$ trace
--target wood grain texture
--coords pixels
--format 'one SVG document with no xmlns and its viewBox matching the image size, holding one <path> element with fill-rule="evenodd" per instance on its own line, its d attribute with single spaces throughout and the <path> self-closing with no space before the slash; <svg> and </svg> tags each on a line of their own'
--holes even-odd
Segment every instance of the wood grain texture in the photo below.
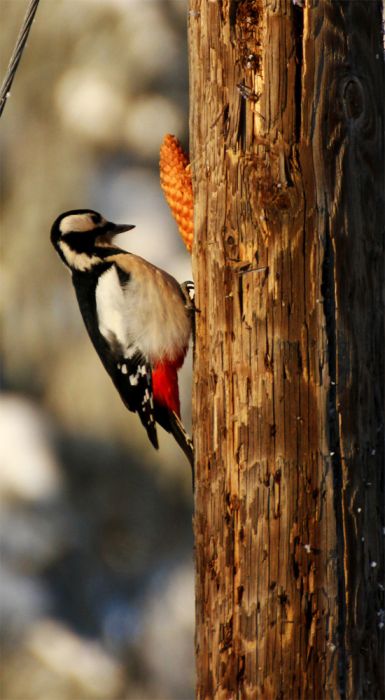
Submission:
<svg viewBox="0 0 385 700">
<path fill-rule="evenodd" d="M 381 479 L 383 352 L 380 295 L 384 216 L 383 175 L 383 83 L 380 3 L 319 1 L 302 7 L 287 0 L 190 0 L 189 16 L 191 117 L 190 126 L 195 209 L 194 274 L 197 290 L 197 317 L 194 398 L 194 435 L 197 463 L 195 512 L 197 697 L 201 700 L 237 698 L 268 700 L 382 698 L 380 628 L 382 566 Z"/>
</svg>

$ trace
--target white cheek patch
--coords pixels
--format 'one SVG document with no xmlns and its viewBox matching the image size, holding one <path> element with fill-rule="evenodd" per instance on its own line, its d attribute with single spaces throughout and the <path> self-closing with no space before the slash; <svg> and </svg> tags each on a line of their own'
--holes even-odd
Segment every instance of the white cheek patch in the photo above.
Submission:
<svg viewBox="0 0 385 700">
<path fill-rule="evenodd" d="M 83 272 L 90 270 L 96 264 L 102 262 L 100 258 L 96 256 L 90 256 L 85 253 L 76 253 L 68 244 L 61 240 L 58 245 L 66 261 L 70 268 L 78 271 Z"/>
</svg>

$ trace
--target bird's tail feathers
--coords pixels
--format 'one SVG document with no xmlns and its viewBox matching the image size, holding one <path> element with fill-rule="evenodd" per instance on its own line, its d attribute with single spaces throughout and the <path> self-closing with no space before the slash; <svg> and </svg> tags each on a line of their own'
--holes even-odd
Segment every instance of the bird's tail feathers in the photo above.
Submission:
<svg viewBox="0 0 385 700">
<path fill-rule="evenodd" d="M 183 451 L 188 459 L 191 466 L 192 472 L 193 482 L 194 484 L 194 449 L 192 440 L 186 431 L 179 417 L 174 411 L 170 411 L 170 431 L 174 437 L 176 441 Z"/>
</svg>

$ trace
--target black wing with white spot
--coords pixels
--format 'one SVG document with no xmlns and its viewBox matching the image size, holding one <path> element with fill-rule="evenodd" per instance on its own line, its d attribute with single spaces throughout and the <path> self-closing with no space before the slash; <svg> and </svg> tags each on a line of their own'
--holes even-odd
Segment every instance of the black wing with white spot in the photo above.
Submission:
<svg viewBox="0 0 385 700">
<path fill-rule="evenodd" d="M 128 409 L 137 413 L 148 434 L 150 440 L 154 447 L 158 448 L 158 444 L 154 413 L 152 382 L 152 367 L 148 360 L 133 344 L 129 345 L 119 334 L 119 324 L 115 327 L 116 310 L 120 311 L 119 306 L 119 287 L 114 286 L 116 273 L 111 276 L 112 289 L 107 286 L 105 298 L 98 302 L 97 291 L 103 276 L 112 269 L 111 263 L 107 263 L 92 271 L 85 273 L 74 272 L 73 278 L 74 285 L 81 313 L 91 340 L 101 360 Z"/>
<path fill-rule="evenodd" d="M 114 371 L 110 373 L 115 385 L 127 407 L 132 411 L 137 412 L 141 421 L 147 432 L 149 438 L 154 447 L 158 449 L 158 443 L 156 427 L 154 415 L 154 408 L 152 384 L 152 369 L 151 365 L 141 353 L 134 348 L 130 348 L 128 353 L 133 355 L 130 357 L 124 357 L 114 353 Z"/>
</svg>

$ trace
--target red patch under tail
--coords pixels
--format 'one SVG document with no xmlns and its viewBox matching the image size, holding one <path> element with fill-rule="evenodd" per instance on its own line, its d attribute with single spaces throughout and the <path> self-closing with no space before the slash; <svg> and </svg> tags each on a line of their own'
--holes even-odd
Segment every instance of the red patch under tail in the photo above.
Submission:
<svg viewBox="0 0 385 700">
<path fill-rule="evenodd" d="M 152 374 L 152 381 L 154 401 L 168 408 L 173 411 L 180 417 L 180 405 L 178 383 L 177 370 L 183 364 L 183 356 L 180 361 L 169 363 L 166 362 L 155 365 Z"/>
</svg>

